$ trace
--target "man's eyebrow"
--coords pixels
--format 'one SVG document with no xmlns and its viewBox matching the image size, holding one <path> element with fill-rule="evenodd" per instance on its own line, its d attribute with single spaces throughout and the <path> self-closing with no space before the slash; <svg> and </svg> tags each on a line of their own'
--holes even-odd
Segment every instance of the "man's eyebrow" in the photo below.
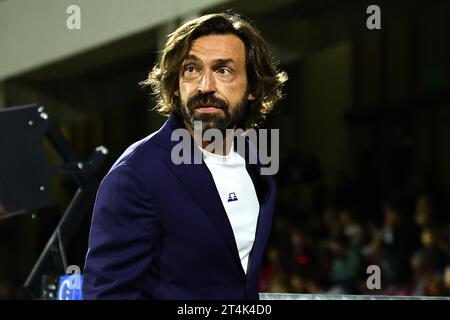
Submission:
<svg viewBox="0 0 450 320">
<path fill-rule="evenodd" d="M 227 59 L 217 59 L 213 61 L 213 65 L 217 67 L 218 66 L 222 66 L 230 64 L 235 64 L 235 61 L 233 59 L 229 58 Z"/>
<path fill-rule="evenodd" d="M 221 66 L 229 64 L 235 64 L 235 62 L 233 59 L 229 58 L 225 59 L 217 59 L 213 60 L 213 65 L 216 66 Z M 189 54 L 185 59 L 185 63 L 191 61 L 198 62 L 202 60 L 196 56 L 192 54 Z"/>
<path fill-rule="evenodd" d="M 196 56 L 192 54 L 189 54 L 185 59 L 185 61 L 200 61 L 200 59 Z"/>
</svg>

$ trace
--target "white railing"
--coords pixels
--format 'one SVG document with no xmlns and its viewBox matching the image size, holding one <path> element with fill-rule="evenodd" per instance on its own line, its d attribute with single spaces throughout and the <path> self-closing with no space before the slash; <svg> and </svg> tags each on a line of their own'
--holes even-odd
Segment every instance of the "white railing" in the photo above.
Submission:
<svg viewBox="0 0 450 320">
<path fill-rule="evenodd" d="M 437 297 L 425 296 L 399 296 L 377 295 L 347 295 L 325 294 L 301 294 L 279 293 L 260 293 L 259 295 L 261 300 L 450 300 L 450 297 L 445 297 L 441 296 Z"/>
</svg>

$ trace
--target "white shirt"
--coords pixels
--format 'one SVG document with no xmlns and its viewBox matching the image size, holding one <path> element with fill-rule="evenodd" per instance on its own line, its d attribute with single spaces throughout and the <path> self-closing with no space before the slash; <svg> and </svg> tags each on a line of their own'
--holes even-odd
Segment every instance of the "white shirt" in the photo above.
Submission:
<svg viewBox="0 0 450 320">
<path fill-rule="evenodd" d="M 223 156 L 212 153 L 200 148 L 203 154 L 203 159 L 213 177 L 218 192 L 232 228 L 239 253 L 243 269 L 247 274 L 247 269 L 250 252 L 254 242 L 259 212 L 259 203 L 253 182 L 246 169 L 246 165 L 245 160 L 232 148 L 228 155 Z"/>
</svg>

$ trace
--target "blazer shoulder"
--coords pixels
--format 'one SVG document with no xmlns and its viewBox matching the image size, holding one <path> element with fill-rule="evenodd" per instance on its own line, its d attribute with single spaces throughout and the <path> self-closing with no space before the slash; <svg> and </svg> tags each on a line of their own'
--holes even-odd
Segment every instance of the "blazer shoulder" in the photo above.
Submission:
<svg viewBox="0 0 450 320">
<path fill-rule="evenodd" d="M 167 152 L 164 148 L 161 147 L 161 139 L 163 134 L 162 132 L 163 128 L 134 143 L 127 148 L 111 167 L 108 173 L 109 173 L 122 165 L 126 165 L 132 168 L 139 173 L 143 173 L 142 171 L 152 167 L 156 169 L 161 166 L 161 161 Z"/>
</svg>

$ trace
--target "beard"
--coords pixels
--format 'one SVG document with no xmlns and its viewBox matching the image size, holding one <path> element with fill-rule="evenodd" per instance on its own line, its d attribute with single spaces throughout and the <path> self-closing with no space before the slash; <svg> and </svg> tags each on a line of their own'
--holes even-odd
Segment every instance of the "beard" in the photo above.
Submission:
<svg viewBox="0 0 450 320">
<path fill-rule="evenodd" d="M 228 129 L 233 128 L 241 124 L 247 114 L 248 96 L 248 90 L 247 88 L 239 103 L 235 105 L 231 106 L 225 101 L 214 96 L 214 93 L 200 93 L 190 98 L 186 104 L 182 103 L 181 112 L 184 119 L 194 128 L 194 121 L 202 121 L 202 131 L 212 128 L 215 128 L 224 133 Z M 223 110 L 217 112 L 205 114 L 199 113 L 195 109 L 202 105 L 207 105 Z"/>
</svg>

